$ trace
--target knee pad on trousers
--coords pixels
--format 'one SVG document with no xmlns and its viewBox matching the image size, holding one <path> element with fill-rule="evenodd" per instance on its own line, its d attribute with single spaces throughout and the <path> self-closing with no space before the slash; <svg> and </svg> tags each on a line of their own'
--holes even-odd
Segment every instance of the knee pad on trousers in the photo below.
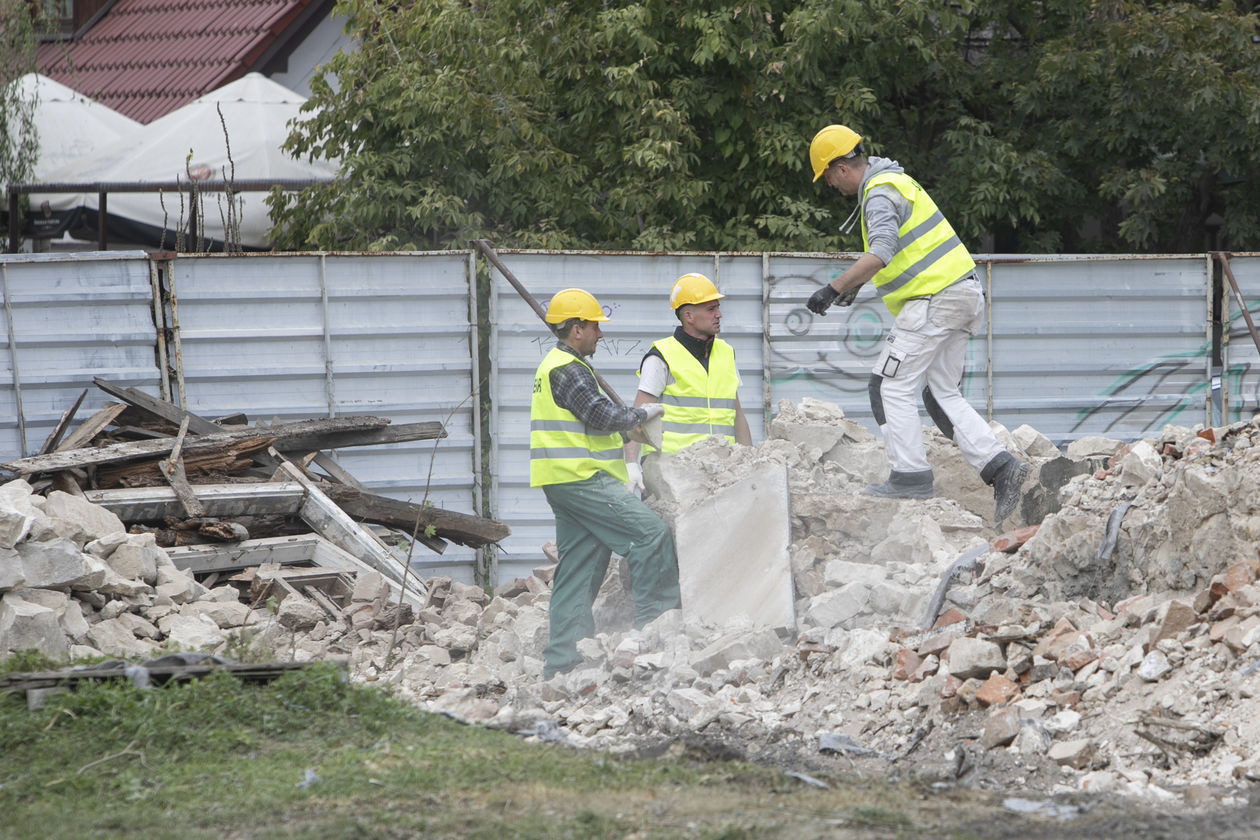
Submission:
<svg viewBox="0 0 1260 840">
<path fill-rule="evenodd" d="M 954 435 L 954 428 L 949 418 L 931 391 L 930 386 L 924 386 L 922 393 L 922 400 L 927 412 L 938 428 L 948 439 L 952 440 Z"/>
<path fill-rule="evenodd" d="M 881 392 L 881 388 L 883 377 L 878 374 L 873 373 L 868 382 L 868 393 L 871 407 L 874 419 L 877 425 L 881 427 L 885 425 L 886 421 Z"/>
</svg>

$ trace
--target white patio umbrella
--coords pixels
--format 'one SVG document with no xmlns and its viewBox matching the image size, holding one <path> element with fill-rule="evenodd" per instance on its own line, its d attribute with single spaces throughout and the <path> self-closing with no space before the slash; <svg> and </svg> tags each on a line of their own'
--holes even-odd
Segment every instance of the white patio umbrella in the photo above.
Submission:
<svg viewBox="0 0 1260 840">
<path fill-rule="evenodd" d="M 333 180 L 338 170 L 332 163 L 298 161 L 280 149 L 305 98 L 254 72 L 170 113 L 128 135 L 47 175 L 45 183 L 163 183 Z M 176 231 L 188 230 L 190 195 L 171 192 L 109 192 L 106 206 L 109 238 L 171 249 L 176 245 Z M 220 244 L 230 240 L 251 248 L 268 248 L 271 223 L 263 192 L 241 192 L 235 194 L 234 226 L 224 194 L 206 192 L 198 209 L 205 238 Z M 82 224 L 95 229 L 98 194 L 93 192 L 75 196 L 32 194 L 32 206 L 47 200 L 53 208 L 74 202 L 83 208 Z"/>
<path fill-rule="evenodd" d="M 23 102 L 34 103 L 32 126 L 37 139 L 38 151 L 31 181 L 46 182 L 51 173 L 104 146 L 139 129 L 141 124 L 42 74 L 29 73 L 14 81 Z M 69 220 L 67 210 L 78 205 L 60 196 L 56 209 L 50 206 L 44 213 L 38 204 L 31 205 L 35 217 L 32 225 L 39 236 L 56 236 Z M 19 127 L 12 123 L 9 130 L 16 133 Z"/>
</svg>

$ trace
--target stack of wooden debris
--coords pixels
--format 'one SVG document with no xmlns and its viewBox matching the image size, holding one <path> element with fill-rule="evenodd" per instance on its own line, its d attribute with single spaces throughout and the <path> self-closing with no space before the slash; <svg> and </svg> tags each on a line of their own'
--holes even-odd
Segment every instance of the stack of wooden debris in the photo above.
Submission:
<svg viewBox="0 0 1260 840">
<path fill-rule="evenodd" d="M 152 532 L 178 565 L 203 575 L 250 568 L 264 562 L 374 568 L 405 589 L 423 593 L 380 535 L 360 523 L 370 523 L 400 532 L 404 539 L 441 554 L 450 542 L 477 548 L 499 542 L 509 534 L 508 526 L 494 520 L 385 497 L 370 492 L 332 458 L 326 450 L 446 437 L 440 422 L 391 425 L 388 418 L 357 416 L 252 426 L 242 414 L 209 420 L 135 389 L 96 379 L 93 384 L 116 399 L 68 433 L 87 391 L 65 413 L 37 455 L 0 464 L 0 480 L 24 477 L 37 491 L 58 490 L 82 497 L 115 513 L 134 532 Z"/>
</svg>

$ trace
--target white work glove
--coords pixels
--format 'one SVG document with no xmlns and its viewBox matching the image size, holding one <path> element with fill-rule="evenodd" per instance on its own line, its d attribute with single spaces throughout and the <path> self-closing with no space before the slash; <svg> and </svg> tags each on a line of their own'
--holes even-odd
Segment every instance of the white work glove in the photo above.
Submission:
<svg viewBox="0 0 1260 840">
<path fill-rule="evenodd" d="M 664 408 L 662 404 L 658 403 L 647 403 L 638 407 L 646 412 L 645 422 L 663 416 Z"/>
<path fill-rule="evenodd" d="M 637 497 L 642 498 L 645 488 L 643 480 L 642 470 L 640 464 L 636 462 L 628 462 L 626 466 L 628 477 L 626 485 L 629 491 Z"/>
</svg>

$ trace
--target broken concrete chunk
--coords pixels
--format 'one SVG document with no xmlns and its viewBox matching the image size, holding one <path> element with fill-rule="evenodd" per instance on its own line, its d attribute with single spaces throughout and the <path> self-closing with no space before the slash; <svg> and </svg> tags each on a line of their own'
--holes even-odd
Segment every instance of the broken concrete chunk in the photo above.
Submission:
<svg viewBox="0 0 1260 840">
<path fill-rule="evenodd" d="M 69 645 L 58 619 L 57 611 L 51 608 L 22 597 L 17 592 L 9 592 L 0 598 L 0 653 L 6 654 L 27 650 L 34 650 L 51 658 L 60 659 L 68 653 Z"/>
<path fill-rule="evenodd" d="M 1152 650 L 1142 659 L 1137 671 L 1138 676 L 1149 682 L 1154 682 L 1159 680 L 1171 671 L 1171 666 L 1166 655 L 1161 650 Z"/>
<path fill-rule="evenodd" d="M 1111 456 L 1123 445 L 1122 441 L 1096 436 L 1084 436 L 1069 443 L 1066 449 L 1066 456 L 1073 460 L 1080 461 L 1092 457 Z"/>
<path fill-rule="evenodd" d="M 47 494 L 43 508 L 45 514 L 53 521 L 54 527 L 60 535 L 73 541 L 81 547 L 94 540 L 119 532 L 125 532 L 126 528 L 116 515 L 103 507 L 93 504 L 85 499 L 59 491 L 53 491 Z"/>
<path fill-rule="evenodd" d="M 993 711 L 985 720 L 981 743 L 987 750 L 1008 745 L 1014 741 L 1021 728 L 1019 716 L 1017 710 L 1011 706 Z"/>
<path fill-rule="evenodd" d="M 784 645 L 773 630 L 763 629 L 724 636 L 718 639 L 696 654 L 691 660 L 691 666 L 702 675 L 707 675 L 719 669 L 727 667 L 736 660 L 749 659 L 770 660 L 784 652 Z"/>
<path fill-rule="evenodd" d="M 956 640 L 951 644 L 944 659 L 945 667 L 950 674 L 965 679 L 976 677 L 987 678 L 992 671 L 1003 672 L 1006 668 L 1006 662 L 1000 647 L 992 642 L 971 637 L 964 637 Z"/>
<path fill-rule="evenodd" d="M 1076 739 L 1070 741 L 1053 743 L 1048 752 L 1048 758 L 1060 765 L 1079 770 L 1087 768 L 1092 762 L 1095 752 L 1093 744 L 1087 739 Z"/>
<path fill-rule="evenodd" d="M 279 605 L 277 612 L 277 619 L 281 626 L 294 631 L 309 629 L 327 617 L 324 609 L 310 599 L 291 593 Z"/>
<path fill-rule="evenodd" d="M 40 542 L 25 542 L 19 545 L 16 551 L 21 567 L 20 576 L 26 586 L 33 588 L 50 588 L 69 587 L 90 572 L 88 561 L 80 551 L 76 543 L 64 538 Z"/>
<path fill-rule="evenodd" d="M 0 549 L 11 549 L 27 537 L 34 521 L 39 512 L 30 501 L 30 494 L 3 492 L 15 483 L 11 482 L 0 488 Z"/>
<path fill-rule="evenodd" d="M 129 536 L 126 542 L 116 547 L 105 562 L 122 577 L 135 580 L 141 580 L 150 584 L 157 584 L 158 556 L 165 555 L 165 551 L 157 546 L 153 534 L 134 534 Z"/>
</svg>

